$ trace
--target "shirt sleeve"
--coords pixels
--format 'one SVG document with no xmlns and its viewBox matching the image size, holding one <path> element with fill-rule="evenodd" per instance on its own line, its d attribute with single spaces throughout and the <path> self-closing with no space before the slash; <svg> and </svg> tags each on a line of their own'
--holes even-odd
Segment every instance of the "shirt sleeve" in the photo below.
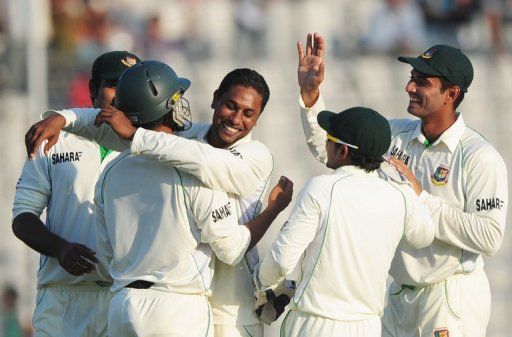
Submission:
<svg viewBox="0 0 512 337">
<path fill-rule="evenodd" d="M 33 214 L 39 217 L 47 206 L 51 196 L 51 187 L 50 166 L 48 162 L 49 158 L 42 153 L 44 146 L 41 146 L 36 157 L 32 160 L 27 160 L 24 165 L 21 175 L 16 186 L 16 191 L 13 206 L 13 219 L 20 214 L 28 212 Z"/>
<path fill-rule="evenodd" d="M 309 108 L 306 108 L 301 96 L 299 94 L 300 115 L 304 133 L 308 147 L 313 156 L 320 162 L 325 164 L 327 161 L 327 155 L 325 147 L 326 139 L 326 132 L 318 125 L 317 116 L 321 111 L 325 110 L 325 104 L 321 93 L 313 106 Z"/>
<path fill-rule="evenodd" d="M 406 209 L 406 218 L 404 228 L 404 232 L 403 239 L 412 247 L 418 249 L 424 248 L 430 245 L 433 241 L 435 237 L 435 225 L 427 209 L 420 201 L 418 196 L 417 196 L 409 185 L 404 184 L 400 186 L 405 199 Z"/>
<path fill-rule="evenodd" d="M 68 132 L 85 138 L 93 141 L 112 150 L 120 152 L 130 148 L 130 141 L 120 138 L 109 125 L 103 124 L 98 127 L 94 125 L 95 116 L 99 113 L 100 109 L 88 108 L 72 108 L 74 109 L 60 110 L 54 110 L 46 111 L 43 115 L 44 118 L 56 113 L 62 115 L 66 120 L 64 130 Z"/>
<path fill-rule="evenodd" d="M 242 196 L 246 196 L 253 192 L 258 187 L 262 180 L 266 180 L 273 170 L 273 158 L 267 147 L 260 142 L 254 141 L 240 145 L 232 149 L 220 149 L 198 141 L 159 132 L 139 128 L 134 136 L 131 147 L 132 153 L 145 155 L 162 162 L 167 162 L 181 171 L 195 176 L 208 187 Z"/>
<path fill-rule="evenodd" d="M 209 244 L 217 257 L 226 264 L 235 265 L 241 261 L 250 243 L 251 236 L 249 229 L 245 226 L 240 226 L 238 222 L 236 208 L 236 201 L 225 192 L 213 190 L 203 185 L 196 178 L 188 180 L 195 183 L 196 187 L 191 189 L 190 200 L 193 214 L 197 225 L 201 233 L 200 238 L 201 242 Z M 185 183 L 185 185 L 194 186 L 194 184 Z M 187 180 L 186 175 L 181 178 Z"/>
<path fill-rule="evenodd" d="M 328 204 L 327 198 L 322 202 L 323 198 L 315 191 L 315 185 L 314 180 L 310 180 L 299 194 L 296 202 L 288 220 L 286 222 L 276 240 L 260 265 L 258 277 L 261 283 L 264 287 L 276 284 L 283 278 L 294 270 L 298 262 L 306 249 L 314 239 L 319 226 L 321 215 L 321 208 L 322 204 Z"/>
<path fill-rule="evenodd" d="M 508 186 L 506 165 L 500 155 L 493 148 L 484 148 L 470 155 L 464 168 L 467 173 L 465 188 L 466 200 L 466 205 L 464 210 L 449 205 L 442 199 L 423 191 L 420 196 L 421 201 L 427 206 L 437 226 L 436 233 L 436 238 L 468 251 L 479 254 L 494 255 L 501 245 L 505 229 L 508 200 Z"/>
</svg>

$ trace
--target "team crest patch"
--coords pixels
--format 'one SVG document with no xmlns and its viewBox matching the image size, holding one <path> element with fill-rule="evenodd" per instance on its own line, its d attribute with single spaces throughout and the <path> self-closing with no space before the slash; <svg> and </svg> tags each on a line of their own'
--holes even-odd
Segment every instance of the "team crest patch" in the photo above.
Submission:
<svg viewBox="0 0 512 337">
<path fill-rule="evenodd" d="M 430 49 L 426 51 L 422 54 L 419 56 L 424 59 L 428 59 L 433 58 L 431 57 L 435 54 L 436 50 L 435 48 L 430 48 Z"/>
<path fill-rule="evenodd" d="M 442 329 L 436 329 L 434 332 L 434 337 L 449 337 L 449 333 L 448 329 L 444 328 L 440 328 Z"/>
<path fill-rule="evenodd" d="M 136 64 L 137 62 L 137 60 L 135 58 L 131 57 L 125 57 L 125 58 L 121 60 L 121 63 L 126 66 L 129 67 L 130 67 Z"/>
<path fill-rule="evenodd" d="M 442 165 L 440 165 L 436 170 L 434 174 L 431 176 L 431 180 L 434 185 L 438 186 L 446 184 L 448 181 L 449 167 Z"/>
</svg>

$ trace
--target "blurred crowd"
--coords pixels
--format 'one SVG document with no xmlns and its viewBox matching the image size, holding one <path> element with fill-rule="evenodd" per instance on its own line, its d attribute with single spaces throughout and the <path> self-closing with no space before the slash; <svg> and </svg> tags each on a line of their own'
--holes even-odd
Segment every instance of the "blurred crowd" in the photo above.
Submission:
<svg viewBox="0 0 512 337">
<path fill-rule="evenodd" d="M 359 2 L 347 0 L 330 1 L 294 0 L 175 0 L 171 1 L 149 0 L 144 1 L 126 0 L 103 1 L 97 0 L 50 0 L 48 26 L 49 74 L 65 71 L 75 74 L 68 84 L 68 102 L 72 105 L 83 105 L 89 102 L 86 88 L 88 77 L 87 70 L 95 57 L 106 50 L 131 50 L 146 59 L 173 60 L 180 58 L 192 63 L 206 59 L 217 58 L 241 60 L 254 59 L 267 59 L 275 57 L 270 39 L 274 39 L 282 21 L 299 27 L 309 20 L 309 26 L 314 27 L 323 18 L 313 14 L 325 6 L 336 23 L 325 34 L 332 43 L 334 55 L 340 56 L 364 53 L 379 53 L 390 54 L 418 52 L 428 45 L 444 43 L 462 47 L 466 50 L 500 55 L 508 52 L 510 45 L 506 28 L 512 19 L 512 0 L 370 0 Z M 24 89 L 23 73 L 27 71 L 23 63 L 24 49 L 17 25 L 26 24 L 8 16 L 18 12 L 18 17 L 27 17 L 10 7 L 20 7 L 19 2 L 12 0 L 1 0 L 0 5 L 0 88 Z M 277 6 L 287 6 L 286 17 L 271 15 Z M 18 76 L 8 76 L 14 72 Z"/>
</svg>

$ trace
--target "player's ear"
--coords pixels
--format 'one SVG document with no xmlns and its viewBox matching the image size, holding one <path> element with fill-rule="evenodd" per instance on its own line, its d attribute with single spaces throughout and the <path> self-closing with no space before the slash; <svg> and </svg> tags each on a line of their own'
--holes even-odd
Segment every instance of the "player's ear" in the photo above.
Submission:
<svg viewBox="0 0 512 337">
<path fill-rule="evenodd" d="M 212 110 L 213 108 L 214 110 L 217 105 L 219 96 L 218 98 L 218 89 L 214 91 L 211 106 Z"/>
<path fill-rule="evenodd" d="M 343 160 L 349 156 L 349 149 L 347 145 L 343 144 L 337 144 L 337 150 L 338 148 L 337 155 L 337 156 L 339 160 Z"/>
<path fill-rule="evenodd" d="M 456 101 L 460 95 L 461 94 L 461 90 L 460 87 L 456 86 L 453 86 L 447 89 L 447 103 L 452 103 Z"/>
</svg>

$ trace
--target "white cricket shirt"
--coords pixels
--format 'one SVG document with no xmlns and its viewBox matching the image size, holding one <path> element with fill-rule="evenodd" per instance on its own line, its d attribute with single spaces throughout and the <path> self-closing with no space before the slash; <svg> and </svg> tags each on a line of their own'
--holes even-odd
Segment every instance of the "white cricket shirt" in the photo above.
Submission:
<svg viewBox="0 0 512 337">
<path fill-rule="evenodd" d="M 264 286 L 273 285 L 297 267 L 301 271 L 291 309 L 326 318 L 345 321 L 365 320 L 373 316 L 381 316 L 384 306 L 387 274 L 397 246 L 402 239 L 410 246 L 418 248 L 428 246 L 434 238 L 434 226 L 427 210 L 416 201 L 412 190 L 380 178 L 376 172 L 368 173 L 354 166 L 345 166 L 335 170 L 332 174 L 318 176 L 310 179 L 299 195 L 289 218 L 261 265 L 259 271 L 259 278 Z"/>
<path fill-rule="evenodd" d="M 209 294 L 214 267 L 211 263 L 212 250 L 219 259 L 229 264 L 236 264 L 242 259 L 250 241 L 250 233 L 247 227 L 237 225 L 235 201 L 224 192 L 216 191 L 206 187 L 194 177 L 185 173 L 181 173 L 167 163 L 161 163 L 143 156 L 134 156 L 127 150 L 121 154 L 105 168 L 97 186 L 96 197 L 99 218 L 97 228 L 98 251 L 103 263 L 108 263 L 110 274 L 114 281 L 112 291 L 116 291 L 136 280 L 143 280 L 156 283 L 153 288 L 162 290 L 188 294 Z"/>
<path fill-rule="evenodd" d="M 43 152 L 44 143 L 40 148 L 36 158 L 25 162 L 21 176 L 17 185 L 13 208 L 13 218 L 22 213 L 29 212 L 39 217 L 46 207 L 46 227 L 53 233 L 70 242 L 75 242 L 83 244 L 96 251 L 96 240 L 94 232 L 94 191 L 96 182 L 104 166 L 115 157 L 118 153 L 111 153 L 101 162 L 100 149 L 98 144 L 81 137 L 61 131 L 59 139 L 46 156 Z M 100 276 L 97 271 L 81 276 L 74 276 L 65 271 L 59 264 L 57 259 L 41 255 L 38 273 L 38 287 L 45 286 L 51 284 L 78 284 L 85 281 L 111 281 L 108 276 Z"/>
<path fill-rule="evenodd" d="M 390 272 L 397 282 L 417 286 L 422 286 L 436 283 L 456 273 L 469 273 L 484 267 L 481 254 L 494 255 L 501 245 L 505 228 L 508 203 L 508 185 L 506 165 L 497 151 L 479 134 L 466 126 L 460 113 L 455 123 L 447 130 L 433 144 L 429 144 L 421 132 L 421 121 L 408 119 L 389 120 L 393 138 L 388 154 L 405 162 L 421 183 L 424 190 L 418 198 L 429 210 L 436 226 L 436 238 L 430 247 L 419 250 L 413 250 L 400 246 Z M 316 115 L 326 108 L 321 95 L 315 105 L 308 109 L 300 99 L 301 117 L 309 149 L 318 160 L 325 160 L 325 134 L 316 121 Z"/>
<path fill-rule="evenodd" d="M 177 136 L 139 128 L 135 134 L 131 146 L 132 154 L 141 154 L 159 161 L 169 163 L 181 171 L 189 173 L 197 177 L 209 187 L 232 193 L 232 197 L 236 199 L 237 211 L 240 226 L 246 223 L 261 212 L 262 199 L 268 186 L 269 178 L 273 168 L 273 157 L 267 147 L 262 143 L 252 139 L 252 132 L 226 149 L 218 149 L 209 145 L 206 136 L 212 124 L 194 123 L 190 129 Z M 236 266 L 230 266 L 221 262 L 217 263 L 214 278 L 222 282 L 214 282 L 214 291 L 211 300 L 215 324 L 230 325 L 250 325 L 260 323 L 254 312 L 254 303 L 252 279 L 251 275 L 254 265 L 258 263 L 258 254 L 256 246 L 246 254 L 244 261 Z M 69 130 L 97 140 L 118 149 L 126 149 L 129 144 L 120 140 L 108 125 L 97 128 L 91 125 L 99 110 L 74 109 L 57 112 L 66 117 Z"/>
</svg>

